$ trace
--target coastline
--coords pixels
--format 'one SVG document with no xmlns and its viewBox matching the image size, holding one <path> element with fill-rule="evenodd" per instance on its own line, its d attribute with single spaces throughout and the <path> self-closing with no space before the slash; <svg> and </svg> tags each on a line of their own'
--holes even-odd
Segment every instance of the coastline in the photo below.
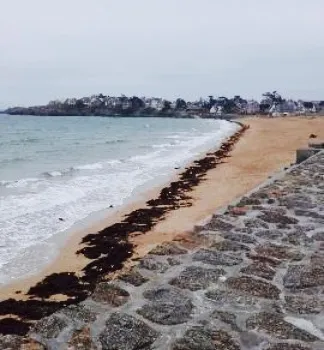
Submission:
<svg viewBox="0 0 324 350">
<path fill-rule="evenodd" d="M 131 259 L 136 259 L 144 255 L 155 246 L 163 242 L 175 239 L 179 235 L 183 237 L 190 232 L 197 223 L 214 213 L 216 209 L 224 206 L 251 190 L 264 181 L 272 174 L 293 162 L 296 148 L 307 145 L 308 137 L 311 132 L 323 137 L 323 128 L 324 120 L 320 118 L 311 119 L 305 118 L 267 119 L 248 118 L 241 121 L 252 126 L 251 127 L 232 151 L 230 157 L 223 163 L 208 171 L 206 178 L 190 194 L 193 204 L 189 206 L 184 206 L 175 211 L 169 212 L 166 219 L 159 222 L 150 230 L 143 234 L 131 236 L 130 242 L 135 246 Z M 8 289 L 1 291 L 1 299 L 11 297 L 18 286 L 12 289 L 12 295 Z M 61 258 L 65 256 L 64 250 L 74 254 L 72 241 L 66 245 L 61 253 Z M 122 211 L 105 222 L 106 228 L 112 221 L 117 222 L 118 215 L 122 216 Z M 26 289 L 34 283 L 29 279 L 20 284 Z M 54 297 L 47 300 L 67 300 L 57 293 Z M 65 265 L 65 271 L 76 271 L 72 265 Z M 23 294 L 15 295 L 15 299 L 24 299 Z M 80 263 L 80 257 L 74 257 L 74 263 Z M 73 236 L 75 242 L 79 241 L 80 236 Z M 91 232 L 96 232 L 96 227 L 92 227 Z M 34 278 L 39 280 L 40 276 Z M 61 307 L 61 304 L 56 306 Z"/>
<path fill-rule="evenodd" d="M 48 242 L 56 240 L 60 243 L 54 247 L 58 250 L 57 256 L 55 257 L 39 271 L 32 273 L 25 277 L 19 278 L 0 286 L 0 301 L 8 298 L 12 298 L 22 300 L 26 300 L 31 297 L 27 293 L 30 287 L 35 285 L 44 279 L 48 275 L 64 273 L 67 270 L 75 272 L 76 276 L 81 277 L 83 268 L 92 261 L 91 257 L 88 258 L 82 254 L 76 253 L 83 248 L 82 239 L 86 236 L 93 233 L 95 234 L 117 223 L 121 223 L 128 215 L 132 215 L 134 212 L 156 206 L 156 204 L 148 205 L 148 202 L 153 199 L 158 199 L 161 191 L 166 189 L 171 183 L 177 182 L 186 170 L 197 166 L 196 163 L 206 157 L 206 152 L 218 152 L 220 148 L 232 135 L 231 134 L 222 140 L 217 142 L 218 145 L 201 152 L 195 156 L 186 164 L 174 171 L 172 175 L 157 181 L 152 180 L 149 184 L 144 185 L 142 189 L 138 189 L 136 193 L 123 204 L 119 207 L 111 209 L 106 209 L 99 212 L 93 213 L 86 218 L 75 224 L 69 229 L 59 233 L 56 237 L 51 237 Z M 137 248 L 137 238 L 141 232 L 137 231 L 131 232 L 129 242 Z M 67 299 L 59 294 L 51 297 L 50 300 L 61 301 Z M 138 254 L 135 250 L 132 256 L 128 258 L 128 263 L 136 259 Z M 165 211 L 166 215 L 174 209 L 179 210 L 178 208 L 171 208 Z M 164 221 L 163 214 L 158 220 Z M 238 126 L 242 127 L 241 122 L 236 122 Z M 172 203 L 160 203 L 167 206 Z M 191 191 L 190 186 L 186 190 Z M 130 221 L 136 221 L 135 217 Z M 185 202 L 189 197 L 184 199 Z"/>
<path fill-rule="evenodd" d="M 130 236 L 130 241 L 134 246 L 133 254 L 128 260 L 128 266 L 141 257 L 145 255 L 156 246 L 166 241 L 171 241 L 178 236 L 189 234 L 199 222 L 206 220 L 212 215 L 215 210 L 227 205 L 235 199 L 240 197 L 267 179 L 269 175 L 274 173 L 293 162 L 296 148 L 307 145 L 308 133 L 315 133 L 321 128 L 312 125 L 314 120 L 315 124 L 324 123 L 323 118 L 304 118 L 297 117 L 274 119 L 254 117 L 236 119 L 239 122 L 253 126 L 239 142 L 232 152 L 231 157 L 225 164 L 220 164 L 214 169 L 209 170 L 204 181 L 194 188 L 191 194 L 193 206 L 183 207 L 168 213 L 166 219 L 160 220 L 148 233 Z M 147 190 L 136 198 L 120 208 L 114 209 L 109 213 L 99 220 L 81 226 L 71 231 L 68 238 L 60 245 L 58 256 L 42 270 L 25 278 L 19 279 L 3 286 L 0 289 L 0 301 L 11 297 L 25 301 L 29 296 L 25 295 L 30 287 L 36 284 L 46 276 L 56 273 L 60 273 L 69 270 L 79 273 L 85 265 L 92 261 L 81 254 L 75 254 L 80 248 L 80 243 L 84 237 L 90 233 L 94 233 L 121 221 L 127 214 L 147 206 L 146 202 L 153 198 L 157 198 L 165 184 Z M 278 138 L 288 136 L 283 145 L 276 147 L 281 154 L 275 154 L 275 149 L 270 150 L 272 140 L 267 137 L 278 126 L 278 122 L 285 124 L 291 128 L 290 123 L 303 123 L 302 132 L 296 133 L 297 124 L 294 129 L 286 130 L 278 131 Z M 259 148 L 255 139 L 258 135 L 262 141 L 265 154 Z M 210 191 L 211 186 L 217 186 L 217 197 L 211 197 Z M 51 298 L 51 300 L 63 300 L 61 294 Z M 168 182 L 176 181 L 181 171 Z M 264 159 L 264 156 L 271 155 L 273 159 Z M 252 149 L 251 144 L 253 140 L 256 150 Z M 291 135 L 295 133 L 295 140 L 291 140 Z M 303 141 L 299 134 L 304 134 Z M 216 152 L 215 148 L 208 152 Z M 243 177 L 239 174 L 243 170 Z M 248 178 L 246 172 L 250 172 Z"/>
</svg>

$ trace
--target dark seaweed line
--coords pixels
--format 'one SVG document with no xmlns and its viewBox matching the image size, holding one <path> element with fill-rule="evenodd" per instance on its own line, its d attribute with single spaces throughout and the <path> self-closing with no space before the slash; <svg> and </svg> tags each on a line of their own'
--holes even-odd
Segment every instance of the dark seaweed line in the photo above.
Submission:
<svg viewBox="0 0 324 350">
<path fill-rule="evenodd" d="M 241 128 L 225 142 L 221 146 L 216 152 L 209 153 L 203 158 L 198 160 L 179 175 L 179 180 L 162 189 L 158 198 L 147 201 L 147 207 L 133 211 L 120 222 L 112 225 L 94 234 L 89 234 L 83 238 L 82 243 L 85 247 L 76 252 L 92 260 L 92 261 L 83 268 L 83 277 L 77 277 L 74 272 L 55 273 L 48 276 L 28 290 L 29 300 L 22 300 L 8 299 L 0 302 L 0 316 L 8 316 L 0 320 L 0 334 L 10 334 L 25 335 L 29 330 L 33 322 L 49 315 L 68 305 L 79 303 L 84 300 L 92 293 L 96 286 L 107 274 L 121 269 L 126 261 L 133 255 L 134 247 L 128 240 L 129 234 L 147 233 L 160 221 L 165 219 L 166 214 L 181 207 L 187 207 L 192 205 L 192 198 L 189 193 L 204 180 L 207 172 L 223 162 L 224 158 L 228 157 L 234 146 L 249 126 L 240 124 Z M 51 301 L 46 299 L 57 294 L 63 294 L 69 298 L 65 301 Z"/>
</svg>

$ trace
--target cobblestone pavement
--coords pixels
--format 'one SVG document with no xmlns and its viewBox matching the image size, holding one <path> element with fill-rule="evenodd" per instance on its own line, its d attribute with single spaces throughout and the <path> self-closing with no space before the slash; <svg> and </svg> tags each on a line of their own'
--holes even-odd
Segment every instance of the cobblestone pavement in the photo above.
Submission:
<svg viewBox="0 0 324 350">
<path fill-rule="evenodd" d="M 135 267 L 115 281 L 100 283 L 91 297 L 79 305 L 69 307 L 38 322 L 30 333 L 28 339 L 15 336 L 5 336 L 0 339 L 0 349 L 106 349 L 137 350 L 160 349 L 187 350 L 230 350 L 249 349 L 272 350 L 295 350 L 324 349 L 324 152 L 321 152 L 261 187 L 222 212 L 216 213 L 206 225 L 197 227 L 195 235 L 200 245 L 190 249 L 180 242 L 166 243 L 156 248 Z"/>
</svg>

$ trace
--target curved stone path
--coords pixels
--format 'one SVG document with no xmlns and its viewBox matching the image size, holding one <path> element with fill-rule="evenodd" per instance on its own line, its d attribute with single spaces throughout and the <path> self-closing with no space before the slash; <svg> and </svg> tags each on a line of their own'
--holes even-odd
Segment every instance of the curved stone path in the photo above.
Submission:
<svg viewBox="0 0 324 350">
<path fill-rule="evenodd" d="M 0 338 L 0 349 L 105 349 L 136 350 L 161 349 L 184 350 L 245 350 L 249 349 L 270 350 L 295 350 L 324 349 L 324 151 L 292 168 L 242 199 L 237 203 L 214 215 L 208 223 L 197 228 L 192 241 L 167 243 L 157 247 L 134 268 L 114 281 L 100 283 L 91 297 L 78 305 L 68 307 L 38 322 L 30 333 L 28 339 L 10 335 Z"/>
</svg>

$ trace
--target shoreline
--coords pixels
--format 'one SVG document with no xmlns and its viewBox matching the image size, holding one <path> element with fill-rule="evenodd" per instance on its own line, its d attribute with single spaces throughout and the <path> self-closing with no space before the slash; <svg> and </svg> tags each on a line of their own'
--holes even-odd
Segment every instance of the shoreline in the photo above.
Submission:
<svg viewBox="0 0 324 350">
<path fill-rule="evenodd" d="M 205 219 L 217 209 L 231 202 L 267 179 L 269 175 L 283 167 L 289 165 L 295 156 L 296 145 L 301 146 L 307 143 L 308 137 L 310 131 L 317 133 L 318 130 L 324 130 L 317 126 L 323 126 L 324 119 L 292 118 L 281 120 L 285 127 L 281 130 L 277 127 L 278 119 L 255 120 L 253 117 L 243 120 L 253 126 L 248 130 L 244 138 L 240 139 L 238 147 L 234 148 L 228 161 L 217 166 L 209 171 L 204 181 L 200 181 L 198 186 L 190 194 L 193 198 L 194 204 L 186 205 L 186 195 L 177 203 L 180 207 L 168 214 L 168 218 L 157 223 L 154 221 L 147 223 L 139 211 L 135 211 L 138 218 L 144 221 L 138 225 L 136 232 L 142 231 L 140 236 L 135 235 L 127 242 L 123 241 L 119 242 L 125 248 L 132 246 L 136 246 L 138 257 L 143 256 L 156 245 L 164 241 L 173 240 L 177 235 L 189 232 L 200 220 Z M 20 317 L 26 316 L 30 321 L 38 318 L 31 318 L 27 308 L 34 307 L 44 316 L 53 312 L 69 303 L 74 303 L 85 296 L 79 288 L 72 273 L 57 274 L 54 279 L 48 279 L 32 291 L 37 297 L 24 302 L 6 300 L 0 304 L 3 308 L 2 317 L 7 317 L 6 310 L 11 310 L 10 314 L 14 313 Z M 89 244 L 81 249 L 87 257 L 95 256 L 98 252 L 92 243 L 97 239 L 96 235 L 89 234 L 84 242 Z M 63 278 L 66 286 L 65 300 L 54 302 L 51 296 L 62 296 L 63 293 L 54 293 L 60 291 L 57 278 Z M 277 144 L 274 150 L 268 150 L 279 137 L 283 137 L 284 142 Z M 144 235 L 142 230 L 145 225 L 155 223 Z M 210 198 L 211 186 L 213 186 L 213 191 L 217 190 L 217 198 Z M 272 134 L 266 143 L 262 142 L 262 136 L 268 136 Z M 90 265 L 90 283 L 93 272 Z M 167 193 L 163 200 L 169 201 Z M 163 216 L 163 211 L 154 213 Z M 281 151 L 285 151 L 284 155 L 277 153 Z M 243 177 L 242 171 L 247 171 Z M 14 323 L 19 328 L 21 324 Z M 264 149 L 260 148 L 260 141 Z M 209 192 L 209 198 L 205 197 Z M 132 258 L 138 258 L 132 254 Z M 38 300 L 42 298 L 49 300 Z M 15 296 L 21 299 L 20 295 Z M 117 265 L 115 270 L 119 270 Z M 10 296 L 5 293 L 6 297 Z"/>
<path fill-rule="evenodd" d="M 182 207 L 189 207 L 193 205 L 190 192 L 203 181 L 207 171 L 212 169 L 222 162 L 222 159 L 228 156 L 235 144 L 249 127 L 243 124 L 238 131 L 224 141 L 217 151 L 213 153 L 209 153 L 204 157 L 195 161 L 180 174 L 177 181 L 172 182 L 169 186 L 162 189 L 159 196 L 146 202 L 145 207 L 133 211 L 121 221 L 113 224 L 94 234 L 89 233 L 82 239 L 81 248 L 75 253 L 78 255 L 82 254 L 85 258 L 89 259 L 89 263 L 79 272 L 69 266 L 66 271 L 52 273 L 30 288 L 22 298 L 22 290 L 15 291 L 16 297 L 14 298 L 6 293 L 7 299 L 0 302 L 0 334 L 15 334 L 22 335 L 26 334 L 34 322 L 53 313 L 66 306 L 76 304 L 86 299 L 94 290 L 99 282 L 105 280 L 113 273 L 122 269 L 129 259 L 133 257 L 135 245 L 129 238 L 148 233 L 160 221 L 165 220 L 167 214 Z"/>
<path fill-rule="evenodd" d="M 56 284 L 60 278 L 64 278 L 73 274 L 74 280 L 83 279 L 87 267 L 89 268 L 88 273 L 91 275 L 95 260 L 110 252 L 95 252 L 96 248 L 91 245 L 91 237 L 109 229 L 118 230 L 117 237 L 115 232 L 111 232 L 107 235 L 118 241 L 122 236 L 125 241 L 119 251 L 119 256 L 114 258 L 121 261 L 117 266 L 112 263 L 110 267 L 106 268 L 105 273 L 113 273 L 120 270 L 123 266 L 123 262 L 132 258 L 136 259 L 136 253 L 132 249 L 137 246 L 137 236 L 151 230 L 159 221 L 163 221 L 167 213 L 188 204 L 191 198 L 185 195 L 201 182 L 205 172 L 217 165 L 216 159 L 221 158 L 225 151 L 228 152 L 234 139 L 240 136 L 240 129 L 234 135 L 227 137 L 219 146 L 214 149 L 216 157 L 204 156 L 206 151 L 201 153 L 200 159 L 191 162 L 180 172 L 168 181 L 166 187 L 159 186 L 144 193 L 140 200 L 130 201 L 129 205 L 123 206 L 112 213 L 107 217 L 91 226 L 86 226 L 71 235 L 60 249 L 59 255 L 54 262 L 40 272 L 22 279 L 15 281 L 0 288 L 0 300 L 7 298 L 12 298 L 23 300 L 30 298 L 29 287 L 39 285 L 49 274 L 56 280 L 49 282 Z M 60 292 L 45 295 L 51 300 L 60 302 L 66 300 Z M 88 248 L 84 243 L 86 235 L 90 239 Z M 130 237 L 130 243 L 126 242 L 125 231 Z M 241 124 L 237 123 L 243 131 L 247 128 Z M 67 267 L 74 272 L 66 273 Z M 168 191 L 174 192 L 170 197 L 167 193 Z M 116 245 L 116 242 L 109 242 L 109 245 Z M 93 282 L 93 277 L 89 279 Z M 100 275 L 104 274 L 100 271 Z"/>
<path fill-rule="evenodd" d="M 17 297 L 16 291 L 20 291 L 19 296 L 24 299 L 24 295 L 28 290 L 26 284 L 29 286 L 36 284 L 44 277 L 53 273 L 66 271 L 68 267 L 72 267 L 72 271 L 81 271 L 84 266 L 91 261 L 80 253 L 77 257 L 75 253 L 79 250 L 83 237 L 89 234 L 98 232 L 117 222 L 121 222 L 125 217 L 134 211 L 148 206 L 147 202 L 154 198 L 158 198 L 162 189 L 169 186 L 171 182 L 178 181 L 181 174 L 184 170 L 194 165 L 196 161 L 204 157 L 207 152 L 217 151 L 219 148 L 240 126 L 240 122 L 231 122 L 232 126 L 227 130 L 222 138 L 217 138 L 219 130 L 214 135 L 213 145 L 210 140 L 207 146 L 198 150 L 195 155 L 191 155 L 184 163 L 174 168 L 166 175 L 160 175 L 134 190 L 131 196 L 127 198 L 123 204 L 112 208 L 106 208 L 92 213 L 74 223 L 71 227 L 63 231 L 41 243 L 40 246 L 44 245 L 45 249 L 50 246 L 52 250 L 49 254 L 50 257 L 40 269 L 34 270 L 21 277 L 13 277 L 11 281 L 0 284 L 0 302 L 3 298 L 10 297 Z M 30 255 L 31 250 L 24 252 Z M 41 256 L 47 255 L 40 251 Z M 19 259 L 23 263 L 23 257 Z"/>
</svg>

